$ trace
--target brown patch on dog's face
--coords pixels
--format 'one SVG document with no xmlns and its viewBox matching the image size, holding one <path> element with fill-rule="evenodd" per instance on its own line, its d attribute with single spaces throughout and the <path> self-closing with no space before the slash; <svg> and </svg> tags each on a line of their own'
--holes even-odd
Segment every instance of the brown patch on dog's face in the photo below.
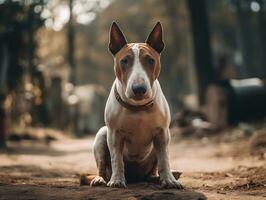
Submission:
<svg viewBox="0 0 266 200">
<path fill-rule="evenodd" d="M 134 62 L 134 56 L 133 52 L 131 48 L 132 45 L 128 44 L 122 48 L 117 54 L 114 59 L 114 68 L 116 77 L 119 79 L 122 84 L 123 88 L 125 88 L 128 80 L 132 71 L 133 64 Z"/>
<path fill-rule="evenodd" d="M 139 44 L 140 52 L 139 58 L 143 68 L 146 72 L 150 82 L 151 87 L 152 87 L 154 82 L 158 77 L 160 73 L 161 66 L 160 65 L 160 55 L 152 48 L 147 44 L 145 43 L 141 43 Z"/>
</svg>

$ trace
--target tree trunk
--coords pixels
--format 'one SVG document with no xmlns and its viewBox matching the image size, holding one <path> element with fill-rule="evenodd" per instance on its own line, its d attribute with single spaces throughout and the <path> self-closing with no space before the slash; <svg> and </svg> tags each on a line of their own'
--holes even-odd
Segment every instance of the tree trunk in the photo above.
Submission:
<svg viewBox="0 0 266 200">
<path fill-rule="evenodd" d="M 3 105 L 5 98 L 4 99 L 5 95 L 4 94 L 0 94 L 0 148 L 2 148 L 6 146 L 6 141 L 5 143 L 6 135 L 6 119 L 5 110 L 3 106 Z"/>
<path fill-rule="evenodd" d="M 6 131 L 6 115 L 4 105 L 5 98 L 6 94 L 5 95 L 6 89 L 7 72 L 9 56 L 7 47 L 2 42 L 2 44 L 0 47 L 0 61 L 1 59 L 0 68 L 0 148 L 5 147 Z"/>
<path fill-rule="evenodd" d="M 252 28 L 249 21 L 250 16 L 250 10 L 246 10 L 245 5 L 243 4 L 247 3 L 242 1 L 238 0 L 236 2 L 236 9 L 237 29 L 237 42 L 242 54 L 242 61 L 240 69 L 240 77 L 245 78 L 252 76 L 256 73 L 252 70 L 253 62 L 254 57 L 252 49 L 253 49 L 253 41 L 252 32 L 253 34 Z"/>
<path fill-rule="evenodd" d="M 266 21 L 266 11 L 262 9 L 259 13 L 258 20 L 260 38 L 260 42 L 262 50 L 263 58 L 262 62 L 263 64 L 261 68 L 261 72 L 260 76 L 263 78 L 264 77 L 266 77 L 266 46 L 266 25 L 265 27 Z"/>
<path fill-rule="evenodd" d="M 208 85 L 215 81 L 215 77 L 212 60 L 212 55 L 210 43 L 210 38 L 208 18 L 207 16 L 206 1 L 204 0 L 187 0 L 187 3 L 190 14 L 192 33 L 193 37 L 194 49 L 194 54 L 196 71 L 196 75 L 198 86 L 198 95 L 199 105 L 202 106 L 205 102 L 205 98 Z"/>
<path fill-rule="evenodd" d="M 68 26 L 68 60 L 70 67 L 70 76 L 69 78 L 71 83 L 75 85 L 76 83 L 76 70 L 74 54 L 75 52 L 75 47 L 74 43 L 75 35 L 73 24 L 73 14 L 72 10 L 73 6 L 73 0 L 69 0 L 69 6 L 70 14 Z"/>
<path fill-rule="evenodd" d="M 166 69 L 169 74 L 171 82 L 169 90 L 169 94 L 172 108 L 174 110 L 181 108 L 183 99 L 179 98 L 185 95 L 188 91 L 187 70 L 188 72 L 187 66 L 177 63 L 180 58 L 180 56 L 185 56 L 180 53 L 180 52 L 184 52 L 186 51 L 183 44 L 183 46 L 181 46 L 182 42 L 179 41 L 182 40 L 186 40 L 186 33 L 183 33 L 178 30 L 178 23 L 181 23 L 176 20 L 182 20 L 180 19 L 179 19 L 182 15 L 177 11 L 183 3 L 181 3 L 175 0 L 169 0 L 167 1 L 161 0 L 165 7 L 168 18 L 171 25 L 171 29 L 170 29 L 172 36 L 172 49 L 174 49 L 177 51 L 173 51 L 167 52 L 169 60 L 167 60 L 167 65 L 168 65 Z M 176 94 L 178 93 L 179 95 Z"/>
</svg>

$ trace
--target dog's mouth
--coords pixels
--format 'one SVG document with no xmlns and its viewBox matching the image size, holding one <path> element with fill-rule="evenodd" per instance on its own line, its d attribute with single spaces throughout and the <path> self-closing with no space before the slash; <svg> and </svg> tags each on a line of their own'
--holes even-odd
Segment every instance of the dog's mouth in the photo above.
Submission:
<svg viewBox="0 0 266 200">
<path fill-rule="evenodd" d="M 135 101 L 139 101 L 144 100 L 148 98 L 147 95 L 135 95 L 130 99 L 133 99 Z"/>
<path fill-rule="evenodd" d="M 141 105 L 145 104 L 151 100 L 151 98 L 148 94 L 140 96 L 134 95 L 130 97 L 129 96 L 128 103 L 135 105 Z"/>
</svg>

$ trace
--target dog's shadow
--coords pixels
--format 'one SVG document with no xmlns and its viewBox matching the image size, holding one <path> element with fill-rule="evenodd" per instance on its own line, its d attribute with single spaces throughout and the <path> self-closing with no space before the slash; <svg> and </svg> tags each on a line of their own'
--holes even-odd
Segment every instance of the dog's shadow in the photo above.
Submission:
<svg viewBox="0 0 266 200">
<path fill-rule="evenodd" d="M 138 200 L 207 200 L 206 196 L 202 193 L 194 191 L 190 189 L 180 189 L 182 190 L 174 189 L 168 189 L 162 188 L 158 182 L 157 178 L 152 179 L 146 182 L 142 182 L 128 183 L 126 188 L 110 188 L 105 186 L 89 187 L 88 192 L 93 199 L 117 199 Z M 89 185 L 81 175 L 81 181 L 80 179 L 81 186 Z"/>
</svg>

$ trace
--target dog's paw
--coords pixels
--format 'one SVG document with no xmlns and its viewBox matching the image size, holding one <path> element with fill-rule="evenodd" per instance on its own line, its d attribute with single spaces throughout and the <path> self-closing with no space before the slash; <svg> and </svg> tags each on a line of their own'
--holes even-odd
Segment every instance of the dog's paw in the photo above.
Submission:
<svg viewBox="0 0 266 200">
<path fill-rule="evenodd" d="M 126 188 L 126 182 L 123 180 L 116 179 L 114 180 L 111 179 L 108 183 L 107 186 L 112 187 L 122 188 Z"/>
<path fill-rule="evenodd" d="M 175 178 L 172 174 L 167 175 L 169 176 L 164 177 L 160 177 L 160 181 L 163 188 L 172 188 L 179 189 L 183 189 L 183 187 Z"/>
<path fill-rule="evenodd" d="M 91 181 L 90 186 L 94 187 L 92 186 L 106 186 L 106 183 L 104 179 L 100 176 L 97 176 Z"/>
<path fill-rule="evenodd" d="M 183 189 L 183 187 L 178 181 L 174 180 L 165 180 L 161 181 L 161 184 L 163 188 L 172 188 L 179 189 Z"/>
</svg>

